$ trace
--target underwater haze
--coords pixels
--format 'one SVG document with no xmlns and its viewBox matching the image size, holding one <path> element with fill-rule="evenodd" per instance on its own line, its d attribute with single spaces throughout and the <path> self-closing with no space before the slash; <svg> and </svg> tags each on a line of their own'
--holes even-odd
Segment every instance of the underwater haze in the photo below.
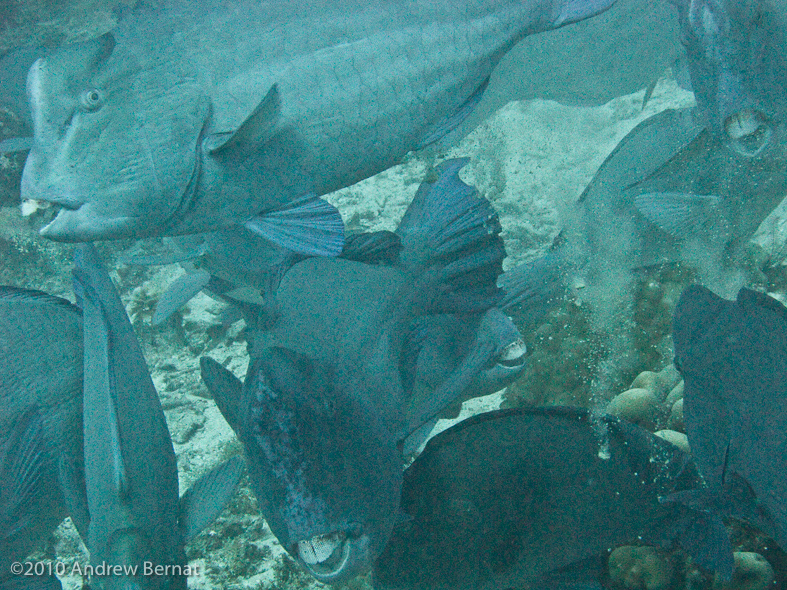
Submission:
<svg viewBox="0 0 787 590">
<path fill-rule="evenodd" d="M 121 300 L 149 371 L 137 354 L 111 356 L 111 367 L 85 366 L 86 378 L 111 388 L 124 377 L 155 386 L 174 450 L 177 482 L 169 458 L 156 487 L 139 475 L 140 432 L 121 433 L 132 449 L 113 446 L 113 403 L 92 436 L 82 441 L 82 363 L 104 349 L 84 341 L 72 271 L 77 245 L 39 234 L 58 215 L 58 205 L 22 194 L 39 179 L 76 187 L 52 145 L 70 146 L 69 121 L 52 122 L 31 93 L 27 71 L 41 56 L 58 55 L 49 75 L 86 41 L 102 57 L 107 37 L 133 10 L 156 16 L 180 0 L 0 0 L 0 313 L 0 400 L 0 554 L 0 589 L 122 587 L 123 579 L 85 575 L 97 554 L 118 560 L 156 546 L 142 533 L 90 553 L 89 516 L 125 523 L 95 490 L 113 488 L 112 502 L 126 507 L 135 484 L 173 504 L 175 486 L 183 498 L 169 532 L 185 575 L 144 579 L 142 588 L 186 587 L 200 590 L 342 588 L 525 588 L 637 590 L 765 590 L 787 588 L 783 485 L 772 484 L 784 455 L 782 416 L 738 421 L 765 427 L 730 440 L 774 441 L 753 453 L 769 477 L 750 472 L 723 495 L 689 446 L 727 429 L 727 413 L 695 433 L 696 405 L 683 414 L 684 383 L 672 338 L 673 314 L 683 289 L 698 284 L 728 301 L 743 288 L 759 292 L 783 329 L 787 296 L 787 8 L 778 0 L 618 0 L 614 3 L 585 0 L 417 0 L 426 14 L 448 15 L 414 24 L 417 38 L 448 22 L 463 32 L 464 5 L 520 8 L 535 23 L 521 40 L 483 57 L 482 79 L 450 86 L 445 77 L 477 73 L 419 58 L 419 43 L 396 55 L 398 61 L 355 72 L 373 89 L 385 88 L 386 70 L 412 66 L 425 91 L 413 102 L 456 100 L 433 107 L 399 103 L 378 137 L 350 137 L 323 112 L 319 83 L 297 82 L 308 106 L 297 121 L 314 134 L 337 133 L 307 171 L 334 175 L 322 184 L 295 168 L 280 186 L 343 188 L 267 204 L 229 226 L 218 200 L 201 210 L 182 201 L 174 214 L 201 218 L 172 231 L 87 233 Z M 254 112 L 221 131 L 221 171 L 210 162 L 210 125 L 227 112 L 168 96 L 166 115 L 179 122 L 200 111 L 195 136 L 154 144 L 87 143 L 73 163 L 106 162 L 125 150 L 153 161 L 167 150 L 193 145 L 203 161 L 148 185 L 197 187 L 210 174 L 210 191 L 238 182 L 251 202 L 268 178 L 232 176 L 248 162 L 245 142 L 267 147 L 292 90 L 276 84 L 281 93 L 259 95 Z M 710 343 L 703 352 L 721 370 L 687 373 L 688 396 L 731 394 L 743 351 L 730 361 Z M 377 21 L 391 3 L 371 0 L 343 16 Z M 752 348 L 783 369 L 784 345 L 764 338 Z M 152 406 L 151 422 L 161 414 L 147 389 L 139 404 L 113 402 L 136 418 Z M 237 468 L 237 454 L 251 464 L 223 511 L 210 523 L 237 478 L 221 465 Z M 785 378 L 764 379 L 769 403 L 787 405 Z M 115 177 L 96 176 L 111 207 L 119 178 L 138 178 L 131 166 Z M 170 130 L 164 117 L 144 120 L 133 107 L 123 114 L 128 125 Z M 246 2 L 263 11 L 263 1 L 210 1 L 242 21 Z M 322 1 L 332 9 L 331 30 L 342 31 L 342 2 Z M 195 80 L 186 66 L 167 72 L 186 88 Z M 137 81 L 122 89 L 128 97 L 156 93 Z M 295 13 L 319 22 L 317 5 L 304 2 Z M 700 340 L 707 317 L 683 317 Z M 290 135 L 277 163 L 302 148 Z M 417 555 L 440 563 L 437 570 L 400 556 Z M 12 561 L 30 565 L 32 576 L 14 576 Z M 98 452 L 109 458 L 97 468 L 82 463 Z M 757 499 L 737 510 L 735 490 Z M 446 35 L 465 51 L 471 35 Z M 749 462 L 734 445 L 737 473 Z M 150 191 L 140 208 L 161 209 Z M 114 67 L 125 75 L 139 65 L 130 61 Z M 412 130 L 414 123 L 435 113 L 438 120 Z M 374 104 L 377 94 L 346 93 Z M 202 221 L 213 209 L 221 227 Z M 95 104 L 75 118 L 104 112 Z M 436 190 L 425 213 L 417 204 Z M 99 76 L 77 82 L 100 88 Z M 92 504 L 81 498 L 86 477 Z M 614 476 L 595 489 L 594 477 Z"/>
</svg>

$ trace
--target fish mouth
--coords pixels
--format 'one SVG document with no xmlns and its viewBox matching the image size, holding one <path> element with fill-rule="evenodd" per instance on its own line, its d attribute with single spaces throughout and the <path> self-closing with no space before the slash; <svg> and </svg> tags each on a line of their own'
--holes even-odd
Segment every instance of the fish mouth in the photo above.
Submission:
<svg viewBox="0 0 787 590">
<path fill-rule="evenodd" d="M 98 240 L 119 239 L 133 236 L 129 229 L 133 227 L 133 219 L 125 217 L 108 218 L 100 213 L 96 212 L 89 202 L 84 202 L 72 197 L 64 197 L 52 199 L 24 199 L 21 204 L 22 215 L 31 215 L 40 210 L 46 210 L 46 214 L 54 216 L 38 230 L 42 237 L 61 242 L 82 242 Z"/>
<path fill-rule="evenodd" d="M 517 368 L 521 366 L 525 363 L 527 355 L 527 348 L 523 340 L 520 338 L 508 344 L 501 353 L 497 363 L 499 365 L 508 368 Z"/>
<path fill-rule="evenodd" d="M 294 552 L 300 559 L 310 573 L 320 581 L 334 580 L 341 575 L 348 564 L 352 547 L 345 534 L 340 531 L 323 535 L 316 535 L 309 539 L 300 541 L 295 545 Z"/>
<path fill-rule="evenodd" d="M 771 142 L 773 131 L 767 118 L 759 111 L 752 109 L 745 109 L 729 116 L 724 122 L 724 129 L 731 149 L 742 156 L 749 158 L 759 155 Z"/>
</svg>

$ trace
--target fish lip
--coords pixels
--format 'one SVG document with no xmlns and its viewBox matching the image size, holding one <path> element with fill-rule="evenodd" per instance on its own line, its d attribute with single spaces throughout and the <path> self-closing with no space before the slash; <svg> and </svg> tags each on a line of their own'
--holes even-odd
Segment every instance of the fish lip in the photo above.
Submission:
<svg viewBox="0 0 787 590">
<path fill-rule="evenodd" d="M 774 133 L 771 122 L 765 114 L 755 108 L 746 108 L 732 114 L 725 118 L 723 125 L 728 147 L 743 157 L 750 158 L 756 157 L 761 153 L 771 144 Z"/>
<path fill-rule="evenodd" d="M 298 560 L 308 572 L 318 580 L 324 583 L 334 583 L 353 576 L 358 572 L 348 570 L 347 566 L 351 561 L 350 557 L 353 547 L 351 541 L 346 534 L 340 531 L 323 535 L 315 535 L 309 539 L 300 541 L 294 544 L 291 551 L 293 555 L 297 556 Z M 307 555 L 309 546 L 316 543 L 326 542 L 338 543 L 328 557 L 320 561 L 315 561 L 314 556 Z"/>
<path fill-rule="evenodd" d="M 35 199 L 35 200 L 48 203 L 53 206 L 59 207 L 66 210 L 73 211 L 77 210 L 85 204 L 85 201 L 73 196 L 63 195 L 64 196 L 52 197 L 46 197 L 39 199 Z"/>
<path fill-rule="evenodd" d="M 89 202 L 81 203 L 75 199 L 67 199 L 60 198 L 56 200 L 46 199 L 46 201 L 60 205 L 59 209 L 53 219 L 39 230 L 39 235 L 54 241 L 63 242 L 82 242 L 98 240 L 107 240 L 134 237 L 130 229 L 134 228 L 134 219 L 129 217 L 117 217 L 107 218 L 99 213 L 95 212 Z"/>
</svg>

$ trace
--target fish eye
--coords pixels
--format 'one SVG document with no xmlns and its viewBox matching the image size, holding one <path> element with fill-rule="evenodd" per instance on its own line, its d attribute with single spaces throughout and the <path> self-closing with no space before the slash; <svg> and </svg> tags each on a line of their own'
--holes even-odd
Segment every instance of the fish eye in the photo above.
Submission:
<svg viewBox="0 0 787 590">
<path fill-rule="evenodd" d="M 80 97 L 80 105 L 87 111 L 94 111 L 101 107 L 103 103 L 103 93 L 99 90 L 94 88 L 84 91 Z"/>
</svg>

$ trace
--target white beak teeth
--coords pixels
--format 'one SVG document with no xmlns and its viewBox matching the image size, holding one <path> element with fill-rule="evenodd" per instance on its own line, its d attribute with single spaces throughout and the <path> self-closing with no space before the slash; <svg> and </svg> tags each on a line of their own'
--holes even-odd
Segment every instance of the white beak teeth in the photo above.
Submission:
<svg viewBox="0 0 787 590">
<path fill-rule="evenodd" d="M 519 339 L 506 346 L 501 355 L 498 363 L 508 366 L 512 366 L 520 364 L 525 356 L 527 351 L 526 345 L 522 339 Z"/>
<path fill-rule="evenodd" d="M 317 564 L 326 561 L 341 544 L 342 540 L 337 532 L 326 535 L 318 535 L 308 540 L 298 542 L 298 552 L 301 558 L 306 564 L 311 565 Z"/>
<path fill-rule="evenodd" d="M 20 207 L 22 216 L 27 217 L 31 215 L 37 211 L 41 209 L 47 209 L 53 204 L 47 201 L 32 199 L 26 199 L 22 201 Z"/>
<path fill-rule="evenodd" d="M 731 139 L 736 140 L 750 135 L 756 132 L 761 125 L 755 112 L 750 110 L 744 110 L 729 117 L 725 123 L 725 128 L 728 135 Z"/>
<path fill-rule="evenodd" d="M 755 110 L 747 109 L 729 116 L 723 124 L 733 150 L 746 157 L 753 157 L 759 154 L 769 145 L 773 131 L 763 116 Z"/>
</svg>

